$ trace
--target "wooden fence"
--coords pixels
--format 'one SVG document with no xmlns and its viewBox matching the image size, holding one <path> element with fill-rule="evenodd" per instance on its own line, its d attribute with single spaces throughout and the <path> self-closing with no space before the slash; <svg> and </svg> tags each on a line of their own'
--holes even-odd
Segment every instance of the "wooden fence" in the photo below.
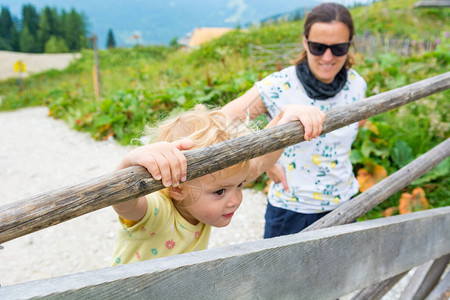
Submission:
<svg viewBox="0 0 450 300">
<path fill-rule="evenodd" d="M 250 59 L 252 64 L 257 66 L 260 70 L 268 70 L 275 69 L 279 70 L 292 64 L 292 63 L 303 49 L 303 45 L 300 43 L 285 43 L 281 42 L 277 44 L 269 44 L 257 45 L 250 43 L 249 46 L 249 53 Z"/>
<path fill-rule="evenodd" d="M 329 214 L 311 227 L 298 234 L 180 255 L 49 279 L 29 282 L 0 288 L 0 299 L 24 299 L 35 298 L 58 299 L 101 299 L 122 298 L 141 299 L 145 298 L 164 299 L 180 298 L 195 299 L 251 299 L 255 298 L 306 299 L 332 299 L 356 291 L 355 299 L 374 299 L 384 292 L 409 269 L 422 264 L 420 278 L 415 280 L 415 296 L 426 294 L 441 296 L 450 288 L 448 275 L 439 282 L 440 275 L 447 265 L 450 251 L 450 207 L 436 209 L 404 215 L 328 228 L 323 228 L 352 220 L 364 213 L 429 170 L 450 155 L 450 138 L 431 150 L 364 193 Z M 0 207 L 0 244 L 4 242 L 104 207 L 161 189 L 162 185 L 156 181 L 141 167 L 133 167 L 100 177 L 85 183 L 39 195 L 26 200 Z M 257 132 L 250 135 L 186 153 L 188 161 L 188 180 L 225 168 L 234 164 L 302 141 L 303 127 L 296 122 Z M 374 96 L 354 104 L 334 109 L 328 112 L 324 128 L 324 133 L 450 88 L 450 72 Z"/>
<path fill-rule="evenodd" d="M 448 0 L 423 0 L 416 2 L 413 7 L 416 8 L 441 8 L 450 7 L 450 1 Z"/>
<path fill-rule="evenodd" d="M 395 53 L 402 56 L 409 56 L 425 52 L 434 50 L 440 42 L 437 38 L 424 39 L 420 40 L 406 39 L 401 39 L 385 36 L 377 36 L 371 35 L 361 36 L 359 35 L 354 37 L 353 48 L 354 52 L 363 54 L 367 57 L 372 57 L 377 54 L 382 53 Z M 299 55 L 303 48 L 302 43 L 285 43 L 281 42 L 276 44 L 265 44 L 261 45 L 249 44 L 249 53 L 252 64 L 263 70 L 279 70 L 290 65 Z"/>
</svg>

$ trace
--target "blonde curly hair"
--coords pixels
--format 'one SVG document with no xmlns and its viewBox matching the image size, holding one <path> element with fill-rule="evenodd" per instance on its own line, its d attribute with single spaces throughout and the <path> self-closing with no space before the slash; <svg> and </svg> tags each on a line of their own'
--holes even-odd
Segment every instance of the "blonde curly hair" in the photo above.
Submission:
<svg viewBox="0 0 450 300">
<path fill-rule="evenodd" d="M 172 142 L 184 138 L 191 139 L 194 143 L 193 149 L 200 148 L 248 134 L 252 132 L 248 127 L 241 123 L 232 122 L 230 117 L 218 109 L 209 109 L 204 105 L 196 105 L 192 110 L 185 112 L 161 122 L 157 128 L 147 128 L 147 133 L 149 133 L 153 141 L 163 141 Z"/>
<path fill-rule="evenodd" d="M 161 141 L 172 142 L 180 139 L 187 138 L 193 141 L 194 145 L 190 150 L 201 148 L 249 134 L 254 131 L 251 128 L 243 123 L 238 123 L 234 121 L 224 113 L 218 109 L 209 109 L 203 105 L 197 105 L 191 110 L 169 118 L 162 122 L 156 127 L 146 127 L 146 134 L 151 137 L 151 142 L 156 142 Z M 235 174 L 247 166 L 249 162 L 245 161 L 221 171 L 221 176 L 225 176 Z M 168 196 L 168 189 L 159 191 Z"/>
</svg>

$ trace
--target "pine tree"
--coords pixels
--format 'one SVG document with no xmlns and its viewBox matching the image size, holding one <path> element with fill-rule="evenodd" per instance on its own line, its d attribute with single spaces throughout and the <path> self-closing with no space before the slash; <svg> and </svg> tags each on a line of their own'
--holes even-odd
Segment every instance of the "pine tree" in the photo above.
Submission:
<svg viewBox="0 0 450 300">
<path fill-rule="evenodd" d="M 10 13 L 8 8 L 3 6 L 1 7 L 0 18 L 0 37 L 8 41 L 9 40 L 11 39 L 11 35 L 13 24 L 13 20 Z"/>
<path fill-rule="evenodd" d="M 39 16 L 34 6 L 32 5 L 24 5 L 22 10 L 22 14 L 23 18 L 22 21 L 22 30 L 20 34 L 19 41 L 20 51 L 25 52 L 35 53 L 43 51 L 39 45 L 37 39 L 37 33 L 39 25 Z"/>
<path fill-rule="evenodd" d="M 28 27 L 24 27 L 21 32 L 20 34 L 19 41 L 20 52 L 37 53 L 38 51 L 38 45 L 35 36 L 32 35 Z"/>
<path fill-rule="evenodd" d="M 20 22 L 16 20 L 13 20 L 13 25 L 11 31 L 11 35 L 10 44 L 12 48 L 13 51 L 20 51 L 20 35 L 16 25 L 16 24 Z"/>
<path fill-rule="evenodd" d="M 292 19 L 292 21 L 297 21 L 302 19 L 303 17 L 303 16 L 300 10 L 296 10 L 296 11 Z"/>
<path fill-rule="evenodd" d="M 37 36 L 37 33 L 39 25 L 39 15 L 36 10 L 36 9 L 33 5 L 29 4 L 30 5 L 24 5 L 22 9 L 22 26 L 23 28 L 28 27 L 29 31 L 29 33 L 35 37 Z"/>
<path fill-rule="evenodd" d="M 10 44 L 9 44 L 7 39 L 0 37 L 0 50 L 10 51 L 14 50 L 13 49 Z"/>
<path fill-rule="evenodd" d="M 109 29 L 107 37 L 107 41 L 106 45 L 108 49 L 111 49 L 116 47 L 116 44 L 114 36 L 112 29 Z"/>
<path fill-rule="evenodd" d="M 45 53 L 60 53 L 69 52 L 69 50 L 65 43 L 63 38 L 58 37 L 54 36 L 51 36 L 45 45 Z"/>
<path fill-rule="evenodd" d="M 42 10 L 39 20 L 39 28 L 37 32 L 37 38 L 40 50 L 43 51 L 45 50 L 45 46 L 47 42 L 51 36 L 58 36 L 57 29 L 57 14 L 56 10 L 46 7 Z"/>
<path fill-rule="evenodd" d="M 174 49 L 178 49 L 180 46 L 178 42 L 178 39 L 179 38 L 175 37 L 171 39 L 169 43 L 169 46 Z"/>
<path fill-rule="evenodd" d="M 12 37 L 14 25 L 13 20 L 10 13 L 8 8 L 2 6 L 0 14 L 0 50 L 5 50 L 10 51 L 14 50 L 13 48 L 11 39 Z"/>
<path fill-rule="evenodd" d="M 78 51 L 85 47 L 86 47 L 86 35 L 87 31 L 86 27 L 87 27 L 86 17 L 82 14 L 78 14 L 73 8 L 69 13 L 64 15 L 64 21 L 63 19 L 64 27 L 64 34 L 65 42 L 68 47 L 70 51 Z"/>
<path fill-rule="evenodd" d="M 24 5 L 22 8 L 22 20 L 12 17 L 7 7 L 1 7 L 0 16 L 0 50 L 9 50 L 36 53 L 41 52 L 61 52 L 78 51 L 87 46 L 87 19 L 85 15 L 77 13 L 73 8 L 68 14 L 64 9 L 60 15 L 55 8 L 45 7 L 39 15 L 33 5 Z"/>
</svg>

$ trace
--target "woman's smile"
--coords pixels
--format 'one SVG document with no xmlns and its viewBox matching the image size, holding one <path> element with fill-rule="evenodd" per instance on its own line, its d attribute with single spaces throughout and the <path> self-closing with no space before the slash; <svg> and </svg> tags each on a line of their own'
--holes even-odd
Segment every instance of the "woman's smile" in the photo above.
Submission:
<svg viewBox="0 0 450 300">
<path fill-rule="evenodd" d="M 334 56 L 329 48 L 321 55 L 314 55 L 310 52 L 305 36 L 303 42 L 304 46 L 308 53 L 307 57 L 308 65 L 311 71 L 317 79 L 325 83 L 330 84 L 345 64 L 348 55 L 338 56 Z M 349 42 L 350 36 L 350 32 L 347 26 L 341 22 L 335 22 L 331 23 L 316 23 L 312 25 L 309 33 L 308 40 L 312 42 L 321 43 L 326 45 L 330 45 Z"/>
</svg>

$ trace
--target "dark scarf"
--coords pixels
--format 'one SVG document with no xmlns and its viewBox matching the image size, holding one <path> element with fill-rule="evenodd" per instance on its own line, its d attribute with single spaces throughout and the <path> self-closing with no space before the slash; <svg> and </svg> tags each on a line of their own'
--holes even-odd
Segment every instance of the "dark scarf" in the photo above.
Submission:
<svg viewBox="0 0 450 300">
<path fill-rule="evenodd" d="M 305 89 L 307 94 L 311 99 L 320 100 L 325 100 L 334 96 L 343 88 L 347 80 L 347 71 L 344 65 L 335 77 L 332 83 L 328 84 L 324 83 L 317 79 L 315 77 L 309 68 L 306 60 L 296 65 L 296 72 L 297 76 L 303 85 Z"/>
</svg>

